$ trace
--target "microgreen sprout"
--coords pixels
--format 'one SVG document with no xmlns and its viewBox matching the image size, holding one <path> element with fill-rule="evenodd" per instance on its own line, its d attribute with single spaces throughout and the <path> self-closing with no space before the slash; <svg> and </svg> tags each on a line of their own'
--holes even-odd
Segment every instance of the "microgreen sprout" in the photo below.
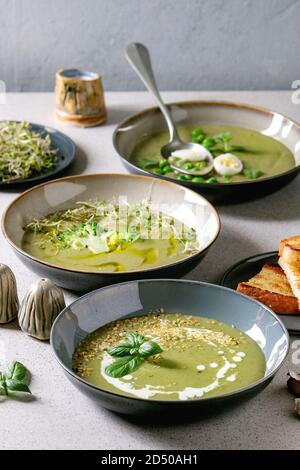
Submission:
<svg viewBox="0 0 300 470">
<path fill-rule="evenodd" d="M 32 130 L 29 123 L 25 122 L 16 122 L 8 121 L 0 123 L 0 181 L 5 182 L 29 178 L 33 176 L 49 170 L 55 167 L 57 156 L 57 151 L 51 148 L 51 139 L 49 134 L 43 135 Z"/>
</svg>

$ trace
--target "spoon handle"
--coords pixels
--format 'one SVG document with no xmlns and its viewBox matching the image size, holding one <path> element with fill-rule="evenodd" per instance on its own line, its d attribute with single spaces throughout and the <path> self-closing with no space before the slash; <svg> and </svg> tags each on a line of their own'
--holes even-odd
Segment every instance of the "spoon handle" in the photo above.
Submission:
<svg viewBox="0 0 300 470">
<path fill-rule="evenodd" d="M 168 108 L 163 102 L 157 87 L 155 79 L 152 68 L 151 61 L 148 49 L 142 44 L 137 43 L 132 43 L 127 46 L 126 51 L 126 57 L 128 61 L 137 74 L 141 79 L 150 93 L 156 98 L 159 107 L 167 123 L 169 129 L 170 137 L 170 141 L 180 141 L 176 128 Z"/>
</svg>

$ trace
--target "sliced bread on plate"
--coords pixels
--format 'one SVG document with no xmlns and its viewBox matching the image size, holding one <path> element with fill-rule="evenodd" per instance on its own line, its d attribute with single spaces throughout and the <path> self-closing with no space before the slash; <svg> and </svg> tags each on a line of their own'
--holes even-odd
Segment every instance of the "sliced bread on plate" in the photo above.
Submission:
<svg viewBox="0 0 300 470">
<path fill-rule="evenodd" d="M 279 252 L 280 257 L 278 262 L 280 266 L 283 270 L 289 282 L 294 295 L 295 295 L 298 300 L 298 305 L 300 309 L 300 236 L 295 236 L 281 241 Z"/>
<path fill-rule="evenodd" d="M 299 307 L 298 300 L 295 295 L 283 270 L 279 266 L 267 263 L 265 264 L 260 272 L 246 282 L 241 282 L 238 284 L 237 291 L 249 296 L 263 303 L 271 308 L 274 312 L 282 314 L 299 314 Z"/>
</svg>

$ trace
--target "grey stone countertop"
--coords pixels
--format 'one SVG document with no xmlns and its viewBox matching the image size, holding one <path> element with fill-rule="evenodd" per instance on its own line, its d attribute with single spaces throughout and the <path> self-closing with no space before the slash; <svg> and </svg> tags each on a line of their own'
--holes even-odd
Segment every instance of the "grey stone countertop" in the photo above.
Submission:
<svg viewBox="0 0 300 470">
<path fill-rule="evenodd" d="M 189 423 L 166 425 L 140 424 L 102 409 L 83 395 L 66 379 L 54 358 L 49 344 L 32 339 L 20 331 L 15 323 L 0 327 L 0 363 L 18 359 L 25 363 L 32 372 L 31 388 L 37 399 L 29 403 L 7 401 L 0 403 L 0 410 L 2 434 L 0 448 L 8 449 L 173 449 L 300 449 L 300 421 L 293 412 L 293 399 L 286 391 L 286 376 L 292 353 L 271 384 L 259 395 L 248 402 L 233 407 L 219 414 Z M 266 251 L 276 250 L 281 239 L 299 233 L 300 193 L 299 176 L 289 186 L 273 194 L 258 200 L 232 206 L 217 207 L 222 221 L 221 235 L 203 262 L 186 277 L 215 283 L 230 265 L 242 258 Z M 22 119 L 55 127 L 72 137 L 78 147 L 76 163 L 70 170 L 70 174 L 94 172 L 126 172 L 112 145 L 112 133 L 115 126 L 127 116 L 154 104 L 147 93 L 112 92 L 106 94 L 108 121 L 104 126 L 87 129 L 70 127 L 55 121 L 53 116 L 54 96 L 50 93 L 26 93 L 6 94 L 6 104 L 0 105 L 1 119 Z M 166 101 L 201 99 L 218 99 L 256 104 L 276 110 L 300 121 L 300 107 L 291 103 L 291 91 L 247 91 L 241 92 L 163 92 Z M 0 248 L 0 261 L 9 265 L 16 274 L 20 299 L 37 276 L 22 265 L 1 235 Z M 10 191 L 0 191 L 0 213 L 17 194 Z M 77 296 L 66 292 L 66 300 L 69 304 Z M 292 337 L 292 346 L 296 346 L 296 338 Z"/>
</svg>

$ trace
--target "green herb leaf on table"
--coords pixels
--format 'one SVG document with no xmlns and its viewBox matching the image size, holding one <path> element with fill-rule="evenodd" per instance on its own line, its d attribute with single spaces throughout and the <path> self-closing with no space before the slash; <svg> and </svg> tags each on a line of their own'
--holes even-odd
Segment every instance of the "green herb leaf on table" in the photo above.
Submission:
<svg viewBox="0 0 300 470">
<path fill-rule="evenodd" d="M 113 363 L 106 367 L 105 372 L 108 375 L 114 378 L 120 378 L 133 372 L 139 367 L 141 363 L 141 359 L 137 356 L 134 356 L 130 355 L 117 360 Z"/>
<path fill-rule="evenodd" d="M 133 372 L 141 365 L 144 359 L 163 352 L 162 348 L 155 342 L 147 339 L 142 335 L 135 332 L 131 332 L 125 335 L 125 342 L 124 340 L 119 344 L 108 349 L 107 353 L 113 357 L 119 357 L 117 360 L 105 368 L 105 373 L 114 378 L 120 378 Z"/>
<path fill-rule="evenodd" d="M 28 398 L 28 396 L 32 396 L 30 390 L 26 381 L 29 375 L 28 371 L 24 365 L 17 361 L 13 361 L 15 362 L 10 363 L 5 371 L 6 372 L 0 372 L 0 396 L 5 396 L 22 399 Z"/>
<path fill-rule="evenodd" d="M 7 389 L 4 381 L 0 381 L 0 396 L 7 396 Z"/>
<path fill-rule="evenodd" d="M 18 392 L 27 393 L 31 394 L 30 390 L 27 384 L 14 380 L 6 380 L 6 385 L 8 393 L 8 395 L 10 391 L 14 392 Z"/>
<path fill-rule="evenodd" d="M 25 366 L 19 362 L 15 361 L 17 362 L 12 362 L 7 368 L 3 374 L 6 379 L 12 379 L 17 381 L 21 381 L 25 380 L 27 374 L 27 370 Z"/>
</svg>

